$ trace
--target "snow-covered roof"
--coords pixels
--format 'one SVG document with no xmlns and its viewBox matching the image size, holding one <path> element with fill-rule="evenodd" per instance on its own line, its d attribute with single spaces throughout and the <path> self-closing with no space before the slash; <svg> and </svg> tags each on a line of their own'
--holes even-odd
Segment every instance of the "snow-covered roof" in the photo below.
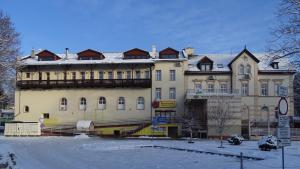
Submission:
<svg viewBox="0 0 300 169">
<path fill-rule="evenodd" d="M 188 60 L 188 71 L 199 71 L 197 64 L 202 58 L 206 56 L 207 57 L 213 61 L 213 67 L 212 71 L 226 71 L 230 72 L 229 63 L 238 55 L 236 54 L 200 54 L 194 56 Z M 274 60 L 274 62 L 278 62 L 279 69 L 275 69 L 270 65 L 272 62 L 269 58 L 265 53 L 253 53 L 254 56 L 259 60 L 258 67 L 260 71 L 272 71 L 276 72 L 289 71 L 295 71 L 295 70 L 294 66 L 290 63 L 288 58 L 283 58 Z"/>
<path fill-rule="evenodd" d="M 150 52 L 149 53 L 151 57 L 150 59 L 123 59 L 123 53 L 121 52 L 105 52 L 101 54 L 103 54 L 105 58 L 101 60 L 78 60 L 78 54 L 68 53 L 67 57 L 66 54 L 55 54 L 61 58 L 61 59 L 53 61 L 39 61 L 38 59 L 38 55 L 33 58 L 29 55 L 27 55 L 21 58 L 22 62 L 22 65 L 55 65 L 74 64 L 118 64 L 123 63 L 121 64 L 132 63 L 137 63 L 135 64 L 142 63 L 152 63 L 160 61 L 179 61 L 186 60 L 186 59 L 180 51 L 179 59 L 159 59 L 157 54 Z"/>
</svg>

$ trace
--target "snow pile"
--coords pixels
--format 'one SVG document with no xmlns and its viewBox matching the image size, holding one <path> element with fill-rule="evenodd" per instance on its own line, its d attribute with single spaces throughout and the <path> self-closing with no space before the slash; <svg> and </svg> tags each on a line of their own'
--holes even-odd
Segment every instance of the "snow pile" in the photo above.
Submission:
<svg viewBox="0 0 300 169">
<path fill-rule="evenodd" d="M 80 134 L 75 136 L 74 138 L 77 139 L 82 139 L 91 138 L 89 136 L 83 133 Z"/>
</svg>

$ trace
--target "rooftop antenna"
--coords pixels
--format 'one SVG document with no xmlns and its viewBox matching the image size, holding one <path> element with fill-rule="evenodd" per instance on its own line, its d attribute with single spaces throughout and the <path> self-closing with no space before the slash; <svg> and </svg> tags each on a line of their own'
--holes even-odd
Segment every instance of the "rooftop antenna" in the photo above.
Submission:
<svg viewBox="0 0 300 169">
<path fill-rule="evenodd" d="M 244 49 L 247 49 L 246 43 L 244 46 Z"/>
</svg>

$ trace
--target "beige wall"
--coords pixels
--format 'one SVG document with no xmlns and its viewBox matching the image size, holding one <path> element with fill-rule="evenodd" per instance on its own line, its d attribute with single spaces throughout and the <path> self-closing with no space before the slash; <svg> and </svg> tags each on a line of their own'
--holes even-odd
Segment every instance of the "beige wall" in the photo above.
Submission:
<svg viewBox="0 0 300 169">
<path fill-rule="evenodd" d="M 175 89 L 176 87 L 176 99 L 173 101 L 176 101 L 176 112 L 176 116 L 182 116 L 184 113 L 185 92 L 185 88 L 184 83 L 185 79 L 184 78 L 184 72 L 186 68 L 187 64 L 187 61 L 183 61 L 179 62 L 181 66 L 175 66 L 176 62 L 177 61 L 156 61 L 154 69 L 153 67 L 152 80 L 152 89 L 153 87 L 152 93 L 152 97 L 154 101 L 155 99 L 155 89 L 157 88 L 161 88 L 162 95 L 161 101 L 169 100 L 173 100 L 169 98 L 169 89 L 174 87 Z M 170 81 L 170 70 L 175 70 L 176 74 L 176 80 L 174 81 Z M 161 70 L 162 77 L 162 81 L 157 81 L 156 78 L 156 70 Z M 154 108 L 153 113 L 155 110 Z"/>
<path fill-rule="evenodd" d="M 98 123 L 117 121 L 117 122 L 143 120 L 150 120 L 151 101 L 150 101 L 148 96 L 150 95 L 151 89 L 102 89 L 70 89 L 68 90 L 30 90 L 16 91 L 15 96 L 16 104 L 15 102 L 16 110 L 16 120 L 27 121 L 38 121 L 43 113 L 49 113 L 50 117 L 49 121 L 55 124 L 64 124 L 73 123 L 73 124 L 79 120 L 92 120 Z M 59 111 L 59 100 L 64 97 L 68 99 L 68 104 L 67 111 Z M 106 110 L 99 110 L 97 103 L 100 96 L 106 97 Z M 117 105 L 118 97 L 122 97 L 121 96 L 125 98 L 125 103 L 126 107 L 125 110 L 117 110 Z M 145 101 L 145 110 L 137 110 L 137 97 L 144 97 Z M 85 97 L 87 101 L 87 109 L 84 111 L 79 109 L 80 97 Z M 27 114 L 24 111 L 24 106 L 29 106 L 30 110 Z"/>
</svg>

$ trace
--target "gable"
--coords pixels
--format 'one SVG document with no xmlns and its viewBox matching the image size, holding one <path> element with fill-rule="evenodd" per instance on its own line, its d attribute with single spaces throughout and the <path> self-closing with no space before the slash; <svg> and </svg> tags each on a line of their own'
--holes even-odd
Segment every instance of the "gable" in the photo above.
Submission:
<svg viewBox="0 0 300 169">
<path fill-rule="evenodd" d="M 199 63 L 211 63 L 212 65 L 213 61 L 206 56 L 203 57 L 203 58 L 199 60 Z"/>
<path fill-rule="evenodd" d="M 129 50 L 123 53 L 124 57 L 124 59 L 146 59 L 150 58 L 149 52 L 136 48 Z"/>
<path fill-rule="evenodd" d="M 228 65 L 231 69 L 232 62 L 233 63 L 234 62 L 241 56 L 245 53 L 246 54 L 251 58 L 257 63 L 259 63 L 260 62 L 258 58 L 257 58 L 249 51 L 245 48 L 245 49 L 238 54 Z"/>
<path fill-rule="evenodd" d="M 178 58 L 179 54 L 179 51 L 176 50 L 172 48 L 169 47 L 159 52 L 159 58 L 162 59 L 174 59 Z"/>
<path fill-rule="evenodd" d="M 103 54 L 102 53 L 91 49 L 87 49 L 87 50 L 82 51 L 78 53 L 77 52 L 78 58 L 78 60 L 101 60 L 105 58 Z"/>
<path fill-rule="evenodd" d="M 38 57 L 38 60 L 41 61 L 52 61 L 61 59 L 61 58 L 52 52 L 47 50 L 44 50 L 35 55 L 39 56 Z"/>
</svg>

